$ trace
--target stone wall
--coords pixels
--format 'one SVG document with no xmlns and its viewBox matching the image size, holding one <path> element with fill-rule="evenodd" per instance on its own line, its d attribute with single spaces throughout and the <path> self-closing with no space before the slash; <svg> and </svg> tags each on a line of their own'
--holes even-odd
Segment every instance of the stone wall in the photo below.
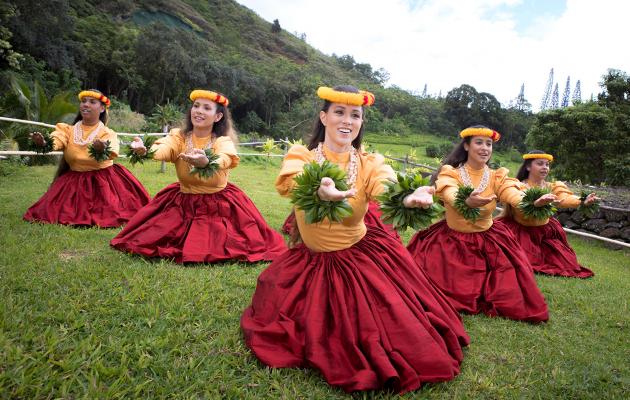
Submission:
<svg viewBox="0 0 630 400">
<path fill-rule="evenodd" d="M 557 217 L 563 226 L 569 229 L 593 234 L 612 239 L 625 242 L 630 244 L 630 210 L 601 206 L 599 212 L 589 218 L 581 212 L 574 209 L 562 209 L 558 210 Z"/>
</svg>

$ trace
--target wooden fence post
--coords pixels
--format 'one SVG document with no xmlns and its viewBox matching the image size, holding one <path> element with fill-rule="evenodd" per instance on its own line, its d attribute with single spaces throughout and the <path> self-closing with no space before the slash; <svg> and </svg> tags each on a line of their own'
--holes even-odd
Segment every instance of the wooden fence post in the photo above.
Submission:
<svg viewBox="0 0 630 400">
<path fill-rule="evenodd" d="M 161 161 L 160 169 L 160 173 L 165 173 L 166 171 L 166 165 L 165 161 Z M 163 126 L 163 133 L 168 133 L 169 127 L 167 124 Z"/>
</svg>

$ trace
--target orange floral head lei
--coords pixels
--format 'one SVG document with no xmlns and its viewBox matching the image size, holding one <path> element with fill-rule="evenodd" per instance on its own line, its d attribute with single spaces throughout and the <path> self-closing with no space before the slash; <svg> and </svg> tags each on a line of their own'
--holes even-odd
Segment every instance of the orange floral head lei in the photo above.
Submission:
<svg viewBox="0 0 630 400">
<path fill-rule="evenodd" d="M 92 89 L 88 90 L 85 90 L 80 92 L 78 95 L 79 100 L 81 100 L 85 97 L 92 97 L 98 100 L 106 106 L 104 107 L 108 107 L 112 104 L 111 103 L 110 99 L 100 92 L 96 90 Z"/>
<path fill-rule="evenodd" d="M 322 87 L 324 86 L 318 88 L 317 95 L 321 98 L 332 103 L 338 103 L 359 106 L 370 106 L 374 104 L 375 100 L 375 96 L 370 92 L 361 90 L 357 93 L 339 91 L 329 87 Z"/>
<path fill-rule="evenodd" d="M 193 90 L 190 94 L 190 100 L 194 102 L 196 99 L 202 98 L 210 100 L 214 102 L 222 105 L 226 108 L 229 104 L 229 100 L 223 95 L 219 93 L 207 90 L 202 90 L 196 89 L 198 90 Z"/>
<path fill-rule="evenodd" d="M 527 153 L 529 154 L 525 154 L 521 157 L 525 160 L 532 159 L 545 159 L 549 161 L 549 162 L 553 162 L 553 155 L 544 153 Z"/>
<path fill-rule="evenodd" d="M 489 137 L 495 142 L 499 140 L 501 136 L 498 132 L 489 128 L 482 126 L 474 126 L 465 129 L 460 132 L 460 137 L 464 138 L 472 136 L 484 136 Z"/>
</svg>

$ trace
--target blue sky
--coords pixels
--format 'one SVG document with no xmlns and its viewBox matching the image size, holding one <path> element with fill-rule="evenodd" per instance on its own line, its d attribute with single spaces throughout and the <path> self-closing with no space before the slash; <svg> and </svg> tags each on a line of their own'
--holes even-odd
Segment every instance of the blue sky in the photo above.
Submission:
<svg viewBox="0 0 630 400">
<path fill-rule="evenodd" d="M 421 92 L 426 83 L 430 94 L 446 93 L 453 88 L 465 83 L 473 86 L 479 91 L 489 92 L 505 105 L 518 94 L 521 84 L 525 83 L 525 96 L 535 109 L 539 107 L 551 67 L 562 92 L 568 75 L 573 86 L 579 78 L 584 99 L 601 92 L 598 83 L 609 67 L 630 72 L 630 52 L 625 50 L 628 46 L 627 17 L 630 13 L 630 1 L 620 0 L 331 0 L 306 1 L 236 0 L 269 21 L 278 19 L 282 27 L 290 33 L 305 34 L 307 43 L 327 54 L 351 55 L 359 62 L 369 62 L 374 69 L 384 68 L 391 74 L 389 83 L 410 91 Z"/>
<path fill-rule="evenodd" d="M 549 21 L 553 21 L 561 17 L 566 10 L 566 0 L 528 0 L 513 4 L 504 4 L 497 7 L 493 12 L 489 13 L 490 18 L 500 13 L 506 13 L 511 15 L 515 21 L 515 31 L 523 36 L 532 36 L 536 35 L 536 27 L 540 24 L 544 24 Z"/>
</svg>

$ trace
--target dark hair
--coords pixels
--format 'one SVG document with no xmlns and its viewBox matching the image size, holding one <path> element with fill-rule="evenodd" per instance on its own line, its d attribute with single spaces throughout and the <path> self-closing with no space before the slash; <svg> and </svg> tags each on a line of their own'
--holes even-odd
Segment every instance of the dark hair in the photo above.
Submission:
<svg viewBox="0 0 630 400">
<path fill-rule="evenodd" d="M 324 141 L 325 137 L 325 128 L 318 114 L 314 122 L 313 130 L 310 135 L 310 140 L 307 147 L 310 151 L 311 150 L 317 147 L 319 143 Z M 362 123 L 358 136 L 352 141 L 352 145 L 355 149 L 359 150 L 361 146 L 365 123 Z M 348 85 L 340 85 L 334 87 L 333 90 L 350 93 L 359 93 L 359 91 L 356 87 Z M 325 100 L 323 105 L 321 111 L 327 112 L 331 106 L 332 102 Z M 365 114 L 365 110 L 362 106 L 363 114 Z"/>
<path fill-rule="evenodd" d="M 448 155 L 446 155 L 442 162 L 442 166 L 445 165 L 449 165 L 455 168 L 457 168 L 461 165 L 465 164 L 468 158 L 468 151 L 465 150 L 464 144 L 470 145 L 471 140 L 473 136 L 466 136 L 458 143 Z M 434 184 L 440 171 L 441 167 L 431 176 L 431 184 Z M 486 126 L 482 125 L 474 125 L 468 128 L 487 128 Z"/>
<path fill-rule="evenodd" d="M 104 124 L 106 125 L 108 121 L 108 113 L 107 108 L 103 102 L 100 103 L 104 106 L 104 111 L 99 114 L 99 120 Z M 76 124 L 78 122 L 82 120 L 82 116 L 80 110 L 79 110 L 72 124 Z M 103 94 L 102 92 L 96 89 L 88 89 L 89 91 L 93 91 L 98 93 Z"/>
<path fill-rule="evenodd" d="M 213 124 L 212 131 L 216 137 L 226 136 L 230 137 L 235 144 L 237 141 L 237 136 L 233 126 L 232 118 L 229 109 L 223 105 L 215 102 L 216 106 L 216 113 L 221 113 L 223 117 Z M 193 131 L 193 127 L 191 114 L 192 110 L 192 105 L 185 115 L 183 123 L 182 134 L 187 134 Z M 219 93 L 224 97 L 221 93 Z"/>
<path fill-rule="evenodd" d="M 526 159 L 520 167 L 517 173 L 516 178 L 517 180 L 522 181 L 526 180 L 529 176 L 529 172 L 528 167 L 530 167 L 534 159 Z M 533 150 L 527 153 L 528 154 L 545 154 L 545 152 L 538 150 Z"/>
</svg>

